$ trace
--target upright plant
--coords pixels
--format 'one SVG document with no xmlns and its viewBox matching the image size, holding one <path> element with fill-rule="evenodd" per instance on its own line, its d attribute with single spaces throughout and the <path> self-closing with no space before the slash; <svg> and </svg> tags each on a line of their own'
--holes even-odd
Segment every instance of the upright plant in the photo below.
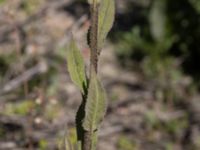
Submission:
<svg viewBox="0 0 200 150">
<path fill-rule="evenodd" d="M 106 96 L 105 92 L 98 77 L 98 62 L 100 54 L 104 44 L 105 39 L 113 24 L 115 11 L 115 5 L 114 0 L 88 0 L 90 7 L 91 24 L 90 28 L 88 32 L 88 38 L 89 36 L 88 44 L 90 48 L 90 60 L 89 75 L 86 74 L 86 72 L 83 58 L 73 38 L 70 41 L 67 53 L 68 68 L 70 76 L 73 82 L 77 85 L 81 92 L 82 96 L 82 102 L 80 106 L 76 116 L 77 142 L 77 149 L 82 150 L 95 150 L 97 142 L 97 137 L 99 126 L 103 119 L 105 114 L 107 105 Z M 69 144 L 65 146 L 67 150 L 72 150 L 73 148 Z"/>
</svg>

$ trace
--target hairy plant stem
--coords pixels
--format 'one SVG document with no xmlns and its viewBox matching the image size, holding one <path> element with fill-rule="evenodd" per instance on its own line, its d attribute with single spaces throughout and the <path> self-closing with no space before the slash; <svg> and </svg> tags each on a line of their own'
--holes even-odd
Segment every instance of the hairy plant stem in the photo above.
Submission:
<svg viewBox="0 0 200 150">
<path fill-rule="evenodd" d="M 90 78 L 91 76 L 92 71 L 98 72 L 98 37 L 98 5 L 97 0 L 93 0 L 93 2 L 90 6 L 91 20 L 91 26 L 89 35 L 90 37 L 90 53 L 91 51 L 90 58 Z M 97 131 L 85 131 L 84 133 L 83 150 L 94 150 L 96 149 Z"/>
<path fill-rule="evenodd" d="M 91 142 L 92 144 L 91 139 L 92 141 L 91 137 L 91 133 L 89 131 L 85 131 L 84 136 L 84 141 L 83 150 L 91 150 Z"/>
<path fill-rule="evenodd" d="M 98 38 L 98 5 L 96 1 L 97 0 L 93 0 L 93 4 L 90 6 L 91 20 L 91 27 L 89 35 L 90 33 L 90 46 L 91 50 L 90 61 L 90 75 L 93 68 L 97 74 L 98 66 L 98 40 L 97 36 Z"/>
</svg>

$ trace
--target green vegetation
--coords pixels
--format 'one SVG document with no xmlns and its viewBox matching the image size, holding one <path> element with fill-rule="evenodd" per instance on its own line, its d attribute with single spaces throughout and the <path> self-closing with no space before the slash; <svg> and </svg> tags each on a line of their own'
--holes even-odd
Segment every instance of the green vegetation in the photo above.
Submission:
<svg viewBox="0 0 200 150">
<path fill-rule="evenodd" d="M 135 143 L 131 140 L 128 138 L 124 136 L 121 136 L 118 140 L 118 146 L 119 150 L 138 150 L 139 149 L 136 143 Z"/>
<path fill-rule="evenodd" d="M 30 15 L 31 13 L 32 15 L 43 2 L 43 0 L 30 0 L 26 1 L 28 0 L 23 0 L 21 5 L 25 12 Z"/>
<path fill-rule="evenodd" d="M 141 70 L 145 77 L 154 81 L 156 88 L 155 93 L 159 96 L 155 99 L 160 99 L 163 101 L 172 101 L 176 102 L 181 99 L 179 94 L 177 96 L 177 85 L 183 78 L 185 76 L 190 75 L 194 82 L 190 86 L 200 87 L 200 72 L 197 64 L 199 64 L 200 50 L 198 45 L 200 29 L 200 23 L 198 18 L 200 17 L 199 2 L 198 0 L 178 0 L 174 2 L 170 0 L 154 0 L 149 7 L 145 8 L 142 12 L 138 12 L 140 18 L 144 20 L 143 23 L 136 21 L 132 27 L 126 32 L 118 32 L 115 36 L 115 40 L 117 40 L 116 51 L 122 65 L 137 70 L 135 69 Z"/>
<path fill-rule="evenodd" d="M 1 27 L 0 34 L 0 146 L 14 146 L 9 149 L 37 149 L 84 150 L 107 149 L 127 150 L 160 149 L 168 150 L 183 149 L 200 150 L 199 115 L 198 107 L 199 101 L 200 79 L 200 49 L 199 45 L 200 33 L 200 0 L 131 0 L 123 1 L 119 0 L 88 0 L 89 6 L 85 0 L 69 0 L 69 2 L 38 0 L 0 0 L 1 11 L 0 20 Z M 99 142 L 99 131 L 107 109 L 107 93 L 110 103 L 106 122 L 103 126 Z M 110 40 L 102 58 L 99 57 L 108 33 Z M 38 65 L 43 61 L 47 67 L 46 71 L 40 73 Z M 110 34 L 114 19 L 115 1 L 117 2 L 116 21 Z M 98 68 L 99 58 L 101 62 L 100 72 L 104 85 L 100 79 Z M 80 102 L 81 104 L 76 114 L 75 112 Z M 87 19 L 90 10 L 90 20 Z M 71 31 L 76 32 L 72 36 Z M 32 69 L 37 71 L 33 74 Z M 69 46 L 66 48 L 66 41 Z M 31 75 L 27 78 L 26 74 Z M 76 121 L 74 126 L 74 117 Z M 91 56 L 88 60 L 89 53 Z"/>
<path fill-rule="evenodd" d="M 30 100 L 29 100 L 16 104 L 11 103 L 6 105 L 5 110 L 3 113 L 3 114 L 8 115 L 20 115 L 25 116 L 29 114 L 31 110 L 35 108 L 35 104 L 34 101 Z"/>
<path fill-rule="evenodd" d="M 140 22 L 136 22 L 130 31 L 120 33 L 115 37 L 119 37 L 119 43 L 117 46 L 117 52 L 119 57 L 122 58 L 122 63 L 125 64 L 131 59 L 138 62 L 142 62 L 147 59 L 151 62 L 153 66 L 160 64 L 165 68 L 165 63 L 169 58 L 171 63 L 177 59 L 183 59 L 182 67 L 185 72 L 190 73 L 196 73 L 189 70 L 186 65 L 192 65 L 188 61 L 195 53 L 199 57 L 199 48 L 196 44 L 196 40 L 199 39 L 199 31 L 200 31 L 198 19 L 200 14 L 200 10 L 195 8 L 200 6 L 198 5 L 199 1 L 185 0 L 179 0 L 174 3 L 170 0 L 154 0 L 144 15 L 141 13 L 141 18 L 145 19 L 145 23 L 140 26 Z M 195 57 L 192 58 L 196 59 Z"/>
<path fill-rule="evenodd" d="M 97 137 L 99 126 L 103 119 L 105 114 L 107 105 L 105 92 L 98 78 L 98 60 L 105 40 L 108 33 L 112 26 L 114 19 L 114 14 L 115 8 L 114 0 L 106 1 L 108 0 L 100 0 L 102 1 L 92 0 L 94 1 L 89 0 L 91 11 L 91 26 L 88 34 L 89 34 L 90 59 L 89 78 L 86 74 L 85 66 L 83 60 L 82 56 L 74 40 L 72 39 L 69 45 L 67 54 L 68 68 L 72 81 L 78 86 L 82 94 L 82 99 L 83 97 L 82 103 L 77 113 L 76 119 L 77 127 L 77 145 L 83 150 L 95 150 L 97 145 Z M 65 146 L 69 148 L 66 150 L 71 150 L 70 146 Z"/>
<path fill-rule="evenodd" d="M 6 0 L 0 0 L 0 4 L 3 4 L 5 1 Z"/>
<path fill-rule="evenodd" d="M 39 142 L 39 146 L 40 150 L 46 150 L 47 148 L 48 142 L 45 140 L 40 140 Z"/>
</svg>

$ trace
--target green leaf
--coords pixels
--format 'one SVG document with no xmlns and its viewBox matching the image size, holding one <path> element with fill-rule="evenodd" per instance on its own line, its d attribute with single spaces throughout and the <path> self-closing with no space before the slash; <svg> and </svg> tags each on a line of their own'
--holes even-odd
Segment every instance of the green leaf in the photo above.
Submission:
<svg viewBox="0 0 200 150">
<path fill-rule="evenodd" d="M 155 2 L 154 0 L 150 11 L 149 16 L 150 27 L 151 33 L 153 37 L 156 41 L 161 42 L 164 40 L 166 32 L 166 15 L 167 17 L 166 12 L 166 0 L 155 0 Z"/>
<path fill-rule="evenodd" d="M 83 94 L 84 92 L 86 87 L 87 81 L 85 73 L 85 67 L 83 58 L 74 40 L 72 39 L 70 42 L 67 52 L 67 59 L 68 69 L 71 79 L 80 89 Z"/>
<path fill-rule="evenodd" d="M 85 117 L 83 121 L 83 128 L 87 131 L 88 131 L 92 132 L 96 130 L 101 122 L 105 114 L 107 105 L 106 99 L 105 92 L 99 81 L 95 72 L 96 71 L 92 71 L 91 76 L 91 78 L 88 91 L 88 96 L 86 101 L 85 112 Z"/>
<path fill-rule="evenodd" d="M 112 27 L 114 21 L 115 7 L 115 1 L 113 0 L 101 0 L 100 3 L 99 9 L 98 22 L 98 48 L 99 54 L 103 46 L 105 40 L 108 33 Z"/>
</svg>

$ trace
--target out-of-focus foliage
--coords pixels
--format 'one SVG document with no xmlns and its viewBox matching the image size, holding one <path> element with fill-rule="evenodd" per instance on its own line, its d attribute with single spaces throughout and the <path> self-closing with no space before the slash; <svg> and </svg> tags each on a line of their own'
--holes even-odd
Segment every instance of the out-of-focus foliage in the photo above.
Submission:
<svg viewBox="0 0 200 150">
<path fill-rule="evenodd" d="M 0 0 L 0 4 L 1 4 L 6 0 Z"/>
<path fill-rule="evenodd" d="M 198 0 L 189 0 L 189 1 L 196 10 L 198 12 L 200 12 L 200 1 Z"/>
<path fill-rule="evenodd" d="M 47 148 L 48 142 L 45 140 L 40 140 L 39 143 L 40 150 L 46 150 Z"/>
<path fill-rule="evenodd" d="M 162 74 L 162 68 L 171 68 L 171 70 L 167 70 L 168 72 L 172 70 L 172 65 L 178 61 L 183 71 L 190 74 L 198 81 L 200 77 L 200 73 L 198 68 L 198 64 L 200 64 L 200 49 L 198 45 L 200 37 L 200 5 L 198 0 L 179 0 L 175 1 L 169 0 L 152 0 L 150 5 L 140 15 L 144 19 L 146 23 L 141 24 L 139 21 L 134 23 L 131 31 L 119 33 L 118 35 L 119 39 L 117 51 L 118 56 L 121 58 L 123 64 L 125 65 L 129 64 L 130 60 L 140 63 L 143 67 L 144 71 L 153 74 L 153 76 L 157 78 L 159 76 L 158 72 Z M 181 69 L 178 74 L 181 74 Z"/>
<path fill-rule="evenodd" d="M 28 0 L 23 0 L 21 4 L 21 6 L 25 11 L 27 14 L 31 14 L 38 9 L 36 8 L 38 7 L 42 4 L 43 0 L 30 0 L 26 1 Z"/>
<path fill-rule="evenodd" d="M 13 115 L 13 114 L 17 115 L 21 115 L 24 116 L 28 114 L 29 112 L 30 114 L 31 109 L 35 108 L 35 103 L 32 101 L 24 101 L 24 102 L 16 104 L 12 104 L 12 103 L 6 105 L 5 111 L 4 114 L 9 115 Z"/>
<path fill-rule="evenodd" d="M 121 136 L 118 140 L 118 144 L 119 150 L 137 150 L 138 148 L 137 144 L 133 142 L 133 141 L 128 138 L 124 136 Z"/>
</svg>

